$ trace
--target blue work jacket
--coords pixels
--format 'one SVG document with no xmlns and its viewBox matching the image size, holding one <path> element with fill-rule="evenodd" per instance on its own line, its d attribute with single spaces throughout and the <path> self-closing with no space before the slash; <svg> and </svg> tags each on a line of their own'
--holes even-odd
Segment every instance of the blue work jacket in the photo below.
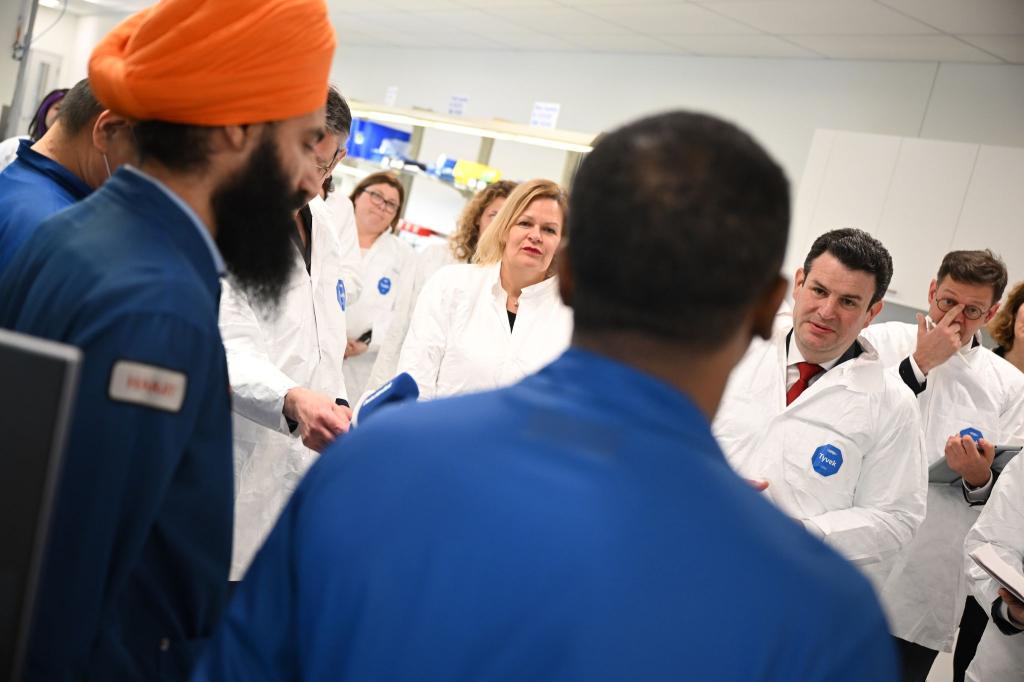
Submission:
<svg viewBox="0 0 1024 682">
<path fill-rule="evenodd" d="M 509 389 L 388 409 L 326 450 L 300 485 L 236 594 L 193 680 L 498 681 L 546 680 L 617 681 L 896 681 L 898 677 L 894 648 L 873 590 L 856 569 L 773 507 L 730 469 L 703 415 L 686 395 L 657 379 L 602 356 L 572 348 L 551 365 Z"/>
<path fill-rule="evenodd" d="M 196 656 L 224 608 L 231 551 L 233 474 L 227 366 L 217 323 L 219 288 L 217 258 L 196 222 L 166 190 L 135 170 L 122 168 L 96 193 L 43 223 L 0 279 L 0 326 L 81 347 L 84 357 L 37 599 L 36 623 L 30 638 L 26 681 L 187 679 Z"/>
<path fill-rule="evenodd" d="M 30 149 L 34 142 L 22 139 L 18 148 L 16 160 L 0 172 L 0 275 L 5 270 L 17 251 L 45 219 L 88 196 L 92 190 L 85 182 L 59 163 Z"/>
</svg>

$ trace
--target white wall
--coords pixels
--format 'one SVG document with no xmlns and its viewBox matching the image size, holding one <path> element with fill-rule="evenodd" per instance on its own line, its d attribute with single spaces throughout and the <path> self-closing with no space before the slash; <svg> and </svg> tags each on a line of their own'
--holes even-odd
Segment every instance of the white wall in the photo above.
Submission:
<svg viewBox="0 0 1024 682">
<path fill-rule="evenodd" d="M 561 102 L 559 127 L 591 132 L 604 130 L 644 114 L 678 107 L 706 111 L 734 121 L 754 134 L 784 166 L 794 188 L 799 182 L 815 128 L 826 128 L 999 145 L 1024 146 L 1024 66 L 942 64 L 938 63 L 779 59 L 703 58 L 665 56 L 483 51 L 380 49 L 342 46 L 336 55 L 332 78 L 349 97 L 380 103 L 389 84 L 398 86 L 398 106 L 422 106 L 445 112 L 451 94 L 469 95 L 467 115 L 527 122 L 534 100 Z M 492 162 L 512 176 L 561 175 L 561 155 L 513 144 L 496 144 Z M 441 134 L 426 132 L 424 159 L 444 144 L 434 144 Z M 475 155 L 475 142 L 451 141 L 454 152 Z"/>
</svg>

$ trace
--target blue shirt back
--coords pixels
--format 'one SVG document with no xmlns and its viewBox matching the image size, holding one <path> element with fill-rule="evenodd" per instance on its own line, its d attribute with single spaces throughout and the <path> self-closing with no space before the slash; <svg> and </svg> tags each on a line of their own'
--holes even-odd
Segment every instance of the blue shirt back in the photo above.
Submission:
<svg viewBox="0 0 1024 682">
<path fill-rule="evenodd" d="M 30 638 L 26 680 L 185 679 L 225 604 L 232 535 L 233 473 L 227 367 L 217 324 L 219 280 L 213 256 L 193 221 L 161 188 L 139 173 L 122 169 L 91 196 L 43 223 L 0 279 L 0 326 L 78 346 L 85 354 L 40 583 L 35 625 Z"/>
<path fill-rule="evenodd" d="M 16 160 L 0 172 L 0 275 L 4 271 L 16 252 L 45 219 L 88 196 L 92 190 L 87 184 L 62 165 L 32 150 L 33 141 L 23 139 L 18 148 Z"/>
<path fill-rule="evenodd" d="M 669 385 L 606 358 L 573 348 L 543 371 L 508 389 L 398 408 L 344 437 L 323 455 L 299 487 L 237 593 L 193 680 L 552 680 L 881 681 L 898 679 L 895 656 L 884 618 L 869 584 L 855 569 L 764 500 L 729 468 L 703 417 L 689 399 Z"/>
</svg>

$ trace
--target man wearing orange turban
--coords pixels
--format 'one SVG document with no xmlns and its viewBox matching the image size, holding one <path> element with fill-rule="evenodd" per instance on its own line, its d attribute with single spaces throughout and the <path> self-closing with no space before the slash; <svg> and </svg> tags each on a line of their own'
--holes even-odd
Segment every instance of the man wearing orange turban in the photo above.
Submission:
<svg viewBox="0 0 1024 682">
<path fill-rule="evenodd" d="M 294 214 L 320 187 L 314 147 L 322 137 L 328 76 L 336 40 L 323 0 L 165 0 L 119 24 L 95 49 L 89 66 L 89 79 L 101 104 L 132 121 L 139 154 L 138 168 L 123 167 L 89 199 L 43 223 L 0 279 L 0 326 L 78 346 L 84 351 L 79 387 L 41 575 L 24 680 L 185 680 L 226 603 L 232 532 L 233 468 L 227 369 L 217 321 L 220 276 L 227 270 L 252 299 L 274 307 L 291 267 Z"/>
</svg>

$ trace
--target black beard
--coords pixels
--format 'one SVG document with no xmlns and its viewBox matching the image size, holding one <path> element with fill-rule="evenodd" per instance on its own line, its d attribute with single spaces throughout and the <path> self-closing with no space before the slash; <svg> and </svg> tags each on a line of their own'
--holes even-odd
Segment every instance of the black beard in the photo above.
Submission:
<svg viewBox="0 0 1024 682">
<path fill-rule="evenodd" d="M 295 261 L 291 235 L 295 228 L 295 212 L 307 202 L 303 193 L 290 192 L 289 184 L 278 157 L 275 144 L 268 129 L 243 170 L 215 191 L 211 199 L 217 230 L 216 243 L 237 286 L 258 306 L 271 310 L 276 308 Z"/>
</svg>

